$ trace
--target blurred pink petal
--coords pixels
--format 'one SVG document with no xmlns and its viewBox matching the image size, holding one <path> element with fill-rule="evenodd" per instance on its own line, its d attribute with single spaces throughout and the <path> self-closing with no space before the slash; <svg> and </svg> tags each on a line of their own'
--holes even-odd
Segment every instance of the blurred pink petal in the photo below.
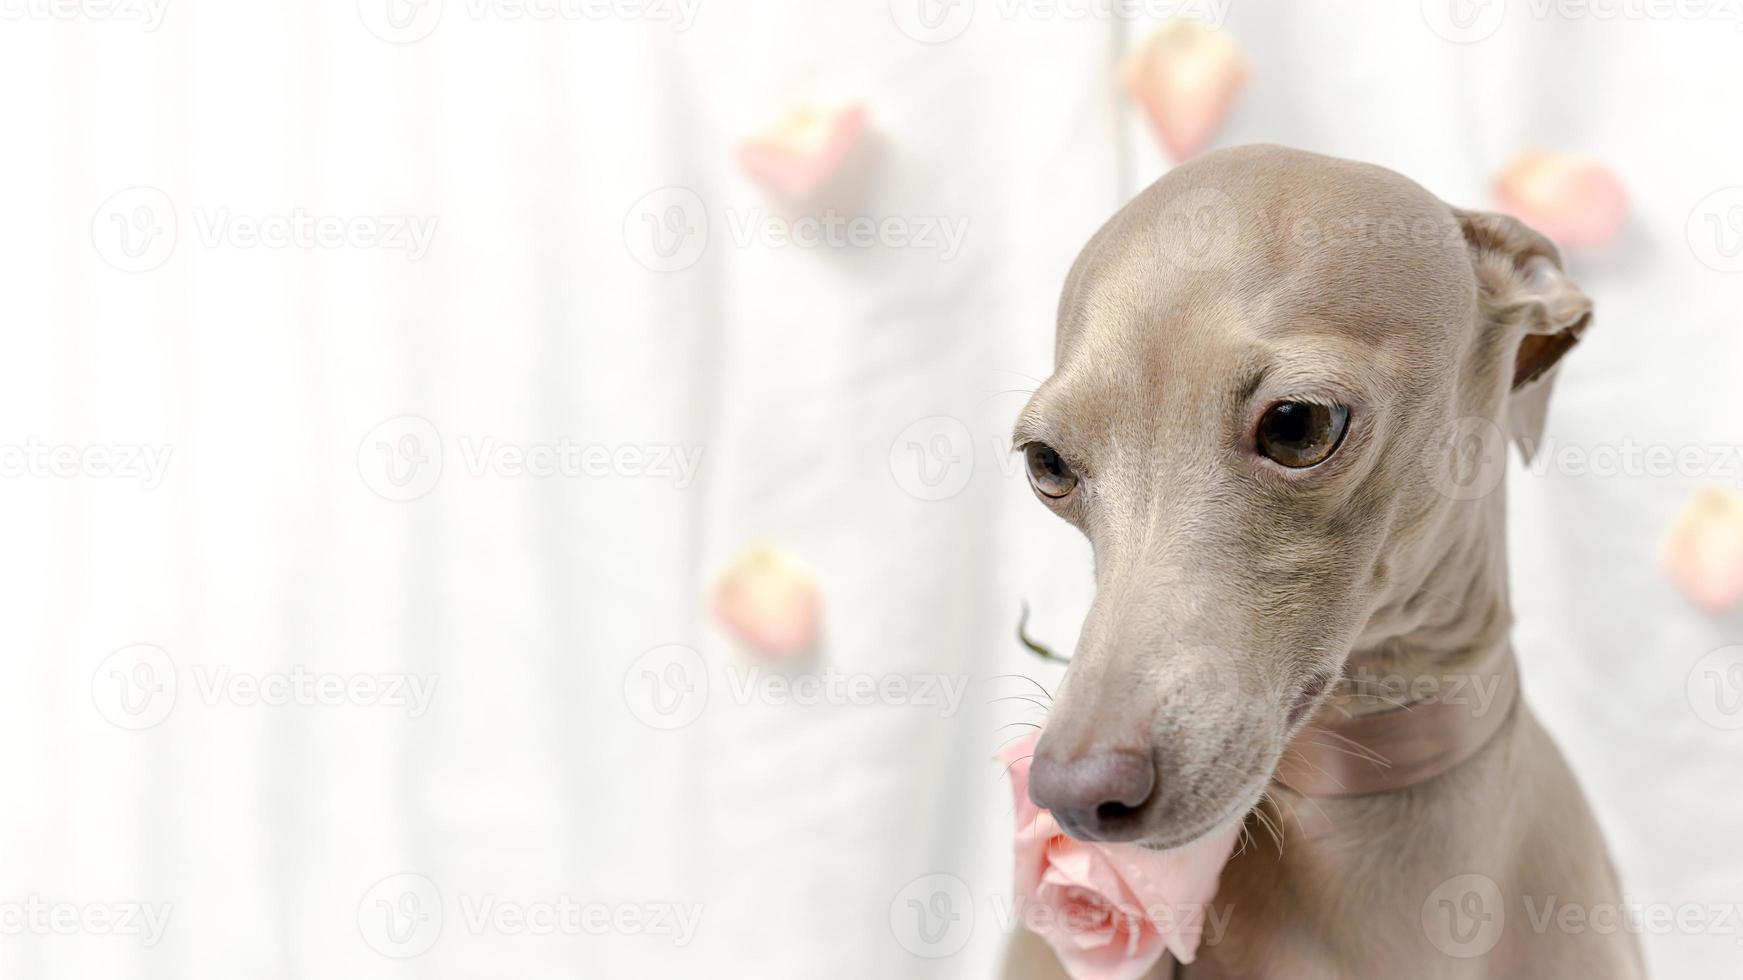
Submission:
<svg viewBox="0 0 1743 980">
<path fill-rule="evenodd" d="M 1622 228 L 1628 208 L 1627 193 L 1613 173 L 1595 160 L 1541 151 L 1526 151 L 1515 155 L 1495 177 L 1493 191 L 1496 207 L 1519 218 L 1562 246 L 1574 248 L 1602 247 L 1615 239 Z"/>
<path fill-rule="evenodd" d="M 1730 608 L 1743 598 L 1743 494 L 1717 488 L 1709 488 L 1696 495 L 1673 528 L 1665 549 L 1664 566 L 1671 578 L 1695 601 L 1709 612 L 1718 613 Z"/>
<path fill-rule="evenodd" d="M 786 657 L 809 650 L 816 641 L 819 602 L 816 584 L 808 570 L 785 551 L 768 545 L 754 545 L 745 549 L 716 581 L 711 594 L 711 612 L 722 625 L 753 650 L 771 657 Z"/>
<path fill-rule="evenodd" d="M 1239 831 L 1239 823 L 1171 851 L 1155 851 L 1134 845 L 1081 842 L 1064 834 L 1048 812 L 1037 807 L 1028 797 L 1029 762 L 1041 732 L 1035 730 L 999 752 L 1011 779 L 1016 818 L 1014 853 L 1016 899 L 1025 923 L 1052 947 L 1073 980 L 1138 980 L 1152 968 L 1166 950 L 1182 963 L 1192 963 L 1201 939 L 1208 906 Z"/>
<path fill-rule="evenodd" d="M 860 104 L 831 109 L 803 106 L 792 110 L 773 126 L 741 144 L 738 150 L 739 163 L 746 175 L 764 187 L 795 199 L 805 198 L 829 181 L 841 168 L 860 141 L 865 127 L 865 110 Z"/>
<path fill-rule="evenodd" d="M 1183 161 L 1201 151 L 1221 125 L 1247 77 L 1247 67 L 1237 43 L 1224 31 L 1213 31 L 1195 20 L 1179 19 L 1152 34 L 1135 49 L 1122 68 L 1122 77 L 1129 94 L 1145 113 L 1155 134 L 1176 161 Z"/>
</svg>

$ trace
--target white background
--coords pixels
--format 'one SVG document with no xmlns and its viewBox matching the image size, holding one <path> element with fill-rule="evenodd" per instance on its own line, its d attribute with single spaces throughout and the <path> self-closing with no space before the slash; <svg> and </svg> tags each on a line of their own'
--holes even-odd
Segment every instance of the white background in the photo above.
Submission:
<svg viewBox="0 0 1743 980">
<path fill-rule="evenodd" d="M 1054 682 L 1011 638 L 1019 601 L 1031 601 L 1038 635 L 1068 649 L 1089 597 L 1088 547 L 1033 502 L 1003 446 L 1024 392 L 1049 371 L 1054 301 L 1070 259 L 1098 223 L 1166 166 L 1115 82 L 1120 53 L 1152 25 L 982 0 L 960 37 L 930 45 L 902 34 L 888 4 L 703 0 L 687 28 L 645 8 L 547 21 L 455 0 L 396 36 L 375 3 L 278 4 L 169 1 L 154 31 L 105 10 L 0 0 L 0 282 L 0 444 L 168 448 L 163 480 L 29 472 L 0 479 L 0 793 L 0 905 L 170 903 L 171 921 L 157 945 L 88 928 L 57 936 L 0 915 L 0 974 L 11 977 L 980 977 L 996 970 L 1010 805 L 991 753 L 1023 712 L 1017 670 Z M 1622 178 L 1635 210 L 1618 247 L 1573 261 L 1599 319 L 1564 371 L 1550 434 L 1565 445 L 1743 443 L 1743 276 L 1701 263 L 1686 228 L 1710 194 L 1743 182 L 1743 33 L 1736 18 L 1477 4 L 1487 36 L 1466 44 L 1438 37 L 1415 2 L 1236 3 L 1217 12 L 1251 59 L 1252 77 L 1217 144 L 1272 141 L 1395 167 L 1455 204 L 1486 205 L 1490 177 L 1512 152 L 1535 145 L 1597 156 Z M 1512 556 L 1526 693 L 1588 787 L 1632 900 L 1674 907 L 1743 902 L 1738 733 L 1703 723 L 1686 686 L 1697 660 L 1743 637 L 1743 618 L 1700 615 L 1657 570 L 1658 545 L 1692 491 L 1740 477 L 1602 477 L 1512 473 Z M 777 207 L 733 165 L 734 145 L 795 103 L 864 101 L 875 135 L 863 196 L 844 213 L 967 222 L 962 250 L 740 245 L 732 223 Z M 826 634 L 810 673 L 961 678 L 970 684 L 961 711 L 914 703 L 799 706 L 733 694 L 749 662 L 705 612 L 707 583 L 745 544 L 775 541 L 816 571 Z M 498 443 L 702 448 L 699 476 L 532 477 L 469 471 L 466 446 Z M 565 897 L 621 908 L 700 903 L 704 918 L 690 942 L 633 933 L 515 936 L 467 921 L 483 897 L 520 907 Z M 263 679 L 299 668 L 317 674 L 434 676 L 427 712 L 363 703 L 266 705 L 206 688 L 220 672 Z M 209 230 L 301 210 L 311 215 L 437 221 L 427 255 L 380 247 L 255 247 Z M 671 643 L 694 649 L 709 674 L 700 718 L 675 732 L 644 725 L 631 706 L 642 653 Z M 673 185 L 693 192 L 709 222 L 704 251 L 689 268 L 660 273 L 637 261 L 646 194 Z M 936 873 L 960 877 L 970 902 L 947 957 L 924 959 L 899 942 L 909 882 Z M 1657 977 L 1735 977 L 1743 923 L 1646 938 Z M 142 643 L 175 694 L 159 724 L 137 732 L 115 725 L 114 685 Z M 385 499 L 376 442 L 397 446 L 409 415 L 443 463 L 421 499 Z M 403 872 L 427 877 L 442 926 L 397 946 L 370 926 Z M 160 266 L 141 272 L 110 264 L 139 199 L 175 215 Z M 912 443 L 941 432 L 962 491 L 944 502 L 919 499 Z"/>
</svg>

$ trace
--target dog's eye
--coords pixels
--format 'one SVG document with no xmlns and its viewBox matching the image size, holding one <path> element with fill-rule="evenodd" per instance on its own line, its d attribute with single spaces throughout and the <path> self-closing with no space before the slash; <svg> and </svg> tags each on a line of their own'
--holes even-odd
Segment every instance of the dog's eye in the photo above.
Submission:
<svg viewBox="0 0 1743 980">
<path fill-rule="evenodd" d="M 1292 468 L 1307 468 L 1323 462 L 1337 449 L 1347 429 L 1349 413 L 1347 407 L 1298 402 L 1282 402 L 1267 408 L 1258 425 L 1255 444 L 1261 453 L 1284 466 Z"/>
<path fill-rule="evenodd" d="M 1049 498 L 1063 498 L 1074 490 L 1078 482 L 1078 476 L 1055 450 L 1043 443 L 1031 442 L 1024 446 L 1024 450 L 1030 482 L 1037 492 Z"/>
</svg>

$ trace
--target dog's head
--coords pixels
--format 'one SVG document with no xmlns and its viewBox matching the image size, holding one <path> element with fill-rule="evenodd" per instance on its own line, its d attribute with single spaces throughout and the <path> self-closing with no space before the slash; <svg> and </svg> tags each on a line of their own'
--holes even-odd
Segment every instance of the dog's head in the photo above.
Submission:
<svg viewBox="0 0 1743 980">
<path fill-rule="evenodd" d="M 1585 328 L 1591 305 L 1564 277 L 1553 245 L 1512 218 L 1453 210 L 1410 181 L 1384 169 L 1269 146 L 1214 152 L 1172 171 L 1116 214 L 1093 238 L 1073 266 L 1060 303 L 1055 370 L 1024 409 L 1014 435 L 1038 499 L 1089 537 L 1095 556 L 1096 595 L 1031 768 L 1031 796 L 1075 836 L 1174 847 L 1244 815 L 1259 799 L 1289 739 L 1305 724 L 1350 655 L 1420 631 L 1434 616 L 1414 600 L 1440 574 L 1506 585 L 1490 539 L 1499 535 L 1499 478 L 1472 489 L 1468 466 L 1504 466 L 1504 449 L 1483 435 L 1509 430 L 1527 446 L 1537 441 L 1552 368 Z M 1504 620 L 1475 626 L 1505 632 Z"/>
</svg>

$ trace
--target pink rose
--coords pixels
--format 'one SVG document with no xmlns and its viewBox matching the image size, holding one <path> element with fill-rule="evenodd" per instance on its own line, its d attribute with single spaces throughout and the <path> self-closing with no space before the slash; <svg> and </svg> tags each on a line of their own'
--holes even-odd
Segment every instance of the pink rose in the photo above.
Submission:
<svg viewBox="0 0 1743 980">
<path fill-rule="evenodd" d="M 818 589 L 809 571 L 787 552 L 769 545 L 753 545 L 745 549 L 714 583 L 709 601 L 715 619 L 752 650 L 771 658 L 785 658 L 806 652 L 815 645 L 819 615 Z"/>
<path fill-rule="evenodd" d="M 760 185 L 795 199 L 806 199 L 833 178 L 849 159 L 865 131 L 866 115 L 863 105 L 851 105 L 827 109 L 804 106 L 793 109 L 767 130 L 743 142 L 737 150 L 741 169 Z"/>
<path fill-rule="evenodd" d="M 1230 111 L 1247 77 L 1247 65 L 1238 45 L 1227 32 L 1210 29 L 1197 21 L 1182 19 L 1171 22 L 1142 41 L 1121 67 L 1122 80 L 1131 98 L 1141 107 L 1154 133 L 1177 163 L 1195 155 L 1208 143 Z"/>
<path fill-rule="evenodd" d="M 1722 613 L 1743 600 L 1743 494 L 1711 486 L 1697 494 L 1677 522 L 1665 546 L 1664 565 L 1671 578 L 1691 597 L 1705 609 L 1714 614 Z"/>
<path fill-rule="evenodd" d="M 1182 963 L 1193 962 L 1216 885 L 1240 828 L 1238 823 L 1172 851 L 1156 851 L 1130 844 L 1087 843 L 1066 836 L 1049 813 L 1030 802 L 1027 790 L 1030 759 L 1040 735 L 1038 730 L 1006 747 L 998 757 L 1009 766 L 1016 811 L 1015 886 L 1018 909 L 1027 927 L 1048 942 L 1073 980 L 1137 980 L 1150 970 L 1167 950 Z"/>
<path fill-rule="evenodd" d="M 1493 190 L 1496 207 L 1516 216 L 1564 247 L 1582 249 L 1602 248 L 1615 240 L 1623 229 L 1628 209 L 1627 195 L 1616 175 L 1594 160 L 1569 155 L 1539 151 L 1525 151 L 1513 156 L 1495 177 Z"/>
</svg>

